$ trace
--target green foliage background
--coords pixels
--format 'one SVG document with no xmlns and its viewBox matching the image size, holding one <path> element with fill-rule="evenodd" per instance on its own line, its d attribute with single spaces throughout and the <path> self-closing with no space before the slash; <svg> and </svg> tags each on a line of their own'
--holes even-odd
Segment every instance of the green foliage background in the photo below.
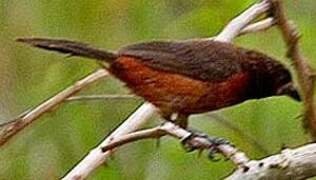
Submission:
<svg viewBox="0 0 316 180">
<path fill-rule="evenodd" d="M 80 58 L 66 58 L 62 55 L 29 48 L 13 41 L 18 37 L 31 37 L 29 36 L 64 38 L 88 42 L 97 46 L 115 50 L 126 44 L 157 39 L 182 39 L 215 36 L 230 19 L 255 2 L 254 0 L 106 0 L 93 0 L 87 1 L 79 0 L 32 0 L 28 1 L 12 0 L 0 0 L 0 122 L 4 122 L 53 95 L 98 67 L 95 62 Z M 0 149 L 0 179 L 57 179 L 63 175 L 120 123 L 141 104 L 141 100 L 107 100 L 105 101 L 73 102 L 64 104 L 44 116 L 18 135 L 9 143 Z M 293 147 L 308 142 L 308 137 L 303 131 L 300 118 L 301 104 L 286 97 L 272 97 L 264 99 L 248 101 L 239 105 L 214 112 L 224 117 L 229 122 L 260 143 L 266 149 L 265 153 L 250 143 L 249 138 L 244 138 L 237 132 L 204 114 L 191 117 L 191 126 L 209 134 L 228 138 L 253 158 L 260 158 L 279 151 L 282 146 Z M 230 173 L 234 167 L 229 161 L 211 162 L 204 156 L 198 158 L 197 153 L 186 153 L 176 140 L 169 138 L 162 138 L 160 149 L 156 147 L 156 142 L 151 140 L 139 142 L 120 148 L 107 165 L 97 170 L 89 179 L 221 179 Z M 315 10 L 316 2 L 311 0 L 288 1 L 286 5 L 290 17 L 297 23 L 302 35 L 302 47 L 311 64 L 315 67 L 316 50 L 314 52 L 316 32 Z M 284 45 L 277 30 L 274 28 L 266 32 L 253 34 L 237 39 L 235 43 L 242 46 L 260 50 L 281 60 L 290 67 L 290 63 L 284 58 L 285 50 Z M 128 92 L 123 84 L 112 78 L 106 80 L 102 80 L 85 89 L 81 94 L 123 94 Z"/>
</svg>

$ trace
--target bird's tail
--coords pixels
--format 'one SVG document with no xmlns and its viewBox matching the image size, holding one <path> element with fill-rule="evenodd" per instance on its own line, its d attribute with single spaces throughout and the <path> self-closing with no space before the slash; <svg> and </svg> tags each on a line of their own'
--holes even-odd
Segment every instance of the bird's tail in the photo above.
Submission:
<svg viewBox="0 0 316 180">
<path fill-rule="evenodd" d="M 94 59 L 104 61 L 110 63 L 116 59 L 118 55 L 113 52 L 106 51 L 91 47 L 87 44 L 82 43 L 74 41 L 65 40 L 57 39 L 35 38 L 20 38 L 16 40 L 19 42 L 22 42 L 30 45 L 34 47 L 42 48 L 43 49 L 55 51 L 71 55 L 72 56 L 80 56 Z"/>
</svg>

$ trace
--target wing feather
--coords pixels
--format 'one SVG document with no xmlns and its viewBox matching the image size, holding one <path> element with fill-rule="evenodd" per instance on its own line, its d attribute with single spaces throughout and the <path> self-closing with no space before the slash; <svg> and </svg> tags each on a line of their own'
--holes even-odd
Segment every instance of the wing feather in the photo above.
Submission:
<svg viewBox="0 0 316 180">
<path fill-rule="evenodd" d="M 136 57 L 144 64 L 155 69 L 176 73 L 188 76 L 195 79 L 210 81 L 222 81 L 236 73 L 240 72 L 242 69 L 242 63 L 243 55 L 239 52 L 237 47 L 233 46 L 232 44 L 213 41 L 185 41 L 181 42 L 155 41 L 153 42 L 149 42 L 130 45 L 123 48 L 119 51 L 119 56 L 125 56 Z"/>
</svg>

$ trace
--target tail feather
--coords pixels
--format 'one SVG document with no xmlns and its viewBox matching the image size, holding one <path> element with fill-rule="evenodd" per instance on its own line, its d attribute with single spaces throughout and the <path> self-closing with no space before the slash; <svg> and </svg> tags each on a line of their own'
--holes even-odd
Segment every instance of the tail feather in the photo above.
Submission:
<svg viewBox="0 0 316 180">
<path fill-rule="evenodd" d="M 91 47 L 87 44 L 82 43 L 73 41 L 65 40 L 52 39 L 40 38 L 20 38 L 16 40 L 16 41 L 25 43 L 30 45 L 36 47 L 48 50 L 57 51 L 63 53 L 69 54 L 73 56 L 79 56 L 100 60 L 110 62 L 114 61 L 117 57 L 117 54 L 107 51 Z"/>
</svg>

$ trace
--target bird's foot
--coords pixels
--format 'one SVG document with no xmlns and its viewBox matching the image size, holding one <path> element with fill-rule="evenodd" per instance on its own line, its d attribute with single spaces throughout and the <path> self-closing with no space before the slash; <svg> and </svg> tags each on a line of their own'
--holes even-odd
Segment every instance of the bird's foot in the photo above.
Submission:
<svg viewBox="0 0 316 180">
<path fill-rule="evenodd" d="M 218 146 L 223 145 L 232 145 L 229 141 L 223 138 L 217 137 L 211 137 L 205 134 L 201 133 L 191 133 L 191 135 L 181 140 L 181 142 L 186 151 L 190 152 L 198 149 L 199 150 L 207 150 L 209 158 L 213 161 L 218 161 L 219 159 L 215 157 L 217 153 L 220 153 Z"/>
</svg>

